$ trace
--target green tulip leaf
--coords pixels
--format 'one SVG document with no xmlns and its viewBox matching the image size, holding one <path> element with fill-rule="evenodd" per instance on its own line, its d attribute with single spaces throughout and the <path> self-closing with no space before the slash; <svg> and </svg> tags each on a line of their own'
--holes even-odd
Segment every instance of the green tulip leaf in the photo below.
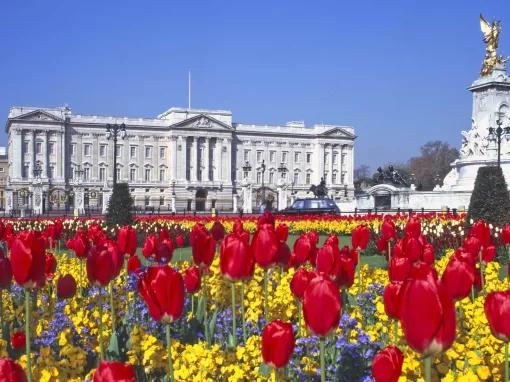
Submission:
<svg viewBox="0 0 510 382">
<path fill-rule="evenodd" d="M 268 365 L 264 363 L 262 363 L 259 367 L 259 374 L 264 378 L 269 378 L 271 373 L 272 368 Z"/>
</svg>

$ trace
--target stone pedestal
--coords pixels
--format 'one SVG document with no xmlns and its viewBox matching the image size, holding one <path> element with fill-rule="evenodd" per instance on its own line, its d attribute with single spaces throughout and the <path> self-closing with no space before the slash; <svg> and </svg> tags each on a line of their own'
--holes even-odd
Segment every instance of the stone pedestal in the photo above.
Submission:
<svg viewBox="0 0 510 382">
<path fill-rule="evenodd" d="M 233 213 L 237 213 L 238 211 L 238 196 L 237 194 L 233 194 Z"/>
<path fill-rule="evenodd" d="M 173 213 L 176 213 L 176 197 L 174 196 L 172 196 L 171 201 L 171 209 Z"/>
<path fill-rule="evenodd" d="M 248 181 L 246 178 L 242 183 L 243 208 L 243 212 L 246 213 L 252 213 L 252 186 Z"/>
<path fill-rule="evenodd" d="M 10 214 L 12 212 L 13 208 L 13 194 L 12 190 L 8 190 L 7 192 L 6 190 L 6 203 L 5 212 L 6 214 Z"/>
<path fill-rule="evenodd" d="M 109 202 L 112 192 L 110 189 L 104 189 L 103 187 L 103 198 L 102 213 L 105 214 L 106 214 L 108 207 Z"/>
<path fill-rule="evenodd" d="M 43 189 L 41 184 L 37 184 L 33 186 L 33 211 L 34 215 L 42 215 L 43 211 Z"/>
<path fill-rule="evenodd" d="M 77 216 L 81 214 L 84 214 L 85 210 L 84 205 L 84 191 L 83 187 L 75 187 L 74 190 L 74 215 Z"/>
<path fill-rule="evenodd" d="M 286 208 L 287 206 L 287 185 L 282 181 L 278 184 L 277 188 L 278 198 L 278 210 L 282 210 Z"/>
</svg>

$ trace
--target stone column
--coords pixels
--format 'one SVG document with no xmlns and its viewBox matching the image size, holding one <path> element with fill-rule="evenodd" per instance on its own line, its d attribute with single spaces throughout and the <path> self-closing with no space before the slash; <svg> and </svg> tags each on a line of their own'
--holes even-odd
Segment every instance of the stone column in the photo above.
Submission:
<svg viewBox="0 0 510 382">
<path fill-rule="evenodd" d="M 22 139 L 22 135 L 21 130 L 17 129 L 13 131 L 13 147 L 11 153 L 10 153 L 13 157 L 13 165 L 12 170 L 10 176 L 14 179 L 20 179 L 22 176 L 22 169 L 24 158 Z M 12 191 L 11 193 L 11 200 L 12 198 Z"/>
<path fill-rule="evenodd" d="M 339 181 L 342 185 L 343 184 L 345 183 L 345 179 L 342 183 L 342 179 L 343 167 L 344 167 L 343 160 L 344 146 L 342 143 L 339 148 L 339 154 L 338 152 L 339 157 L 338 164 L 338 176 L 340 176 Z"/>
<path fill-rule="evenodd" d="M 13 207 L 13 191 L 11 190 L 7 190 L 6 193 L 6 206 L 5 213 L 8 214 L 12 211 Z"/>
<path fill-rule="evenodd" d="M 48 176 L 49 159 L 48 152 L 48 131 L 43 131 L 42 134 L 42 157 L 41 170 L 42 170 L 41 174 L 41 178 L 47 178 Z M 42 212 L 42 203 L 41 205 L 41 214 Z"/>
<path fill-rule="evenodd" d="M 175 180 L 176 180 L 177 176 L 177 137 L 172 136 L 171 138 L 170 147 L 170 151 L 169 155 L 170 159 L 170 183 Z"/>
<path fill-rule="evenodd" d="M 144 164 L 145 152 L 144 137 L 142 136 L 138 136 L 139 140 L 138 141 L 139 145 L 138 150 L 138 166 L 137 177 L 137 181 L 141 181 L 143 182 L 145 178 L 145 169 Z M 113 156 L 112 159 L 108 161 L 110 163 L 114 162 L 113 161 Z"/>
<path fill-rule="evenodd" d="M 247 183 L 246 183 L 242 185 L 243 201 L 243 213 L 252 213 L 252 188 L 251 184 Z"/>
<path fill-rule="evenodd" d="M 231 172 L 232 168 L 231 157 L 231 144 L 232 140 L 229 138 L 225 138 L 223 139 L 223 143 L 227 148 L 227 149 L 225 153 L 222 152 L 223 157 L 221 163 L 222 161 L 222 180 L 226 182 L 230 182 L 231 180 Z"/>
<path fill-rule="evenodd" d="M 58 143 L 57 141 L 58 148 L 56 148 L 56 154 L 57 162 L 56 166 L 58 170 L 57 175 L 63 182 L 67 179 L 65 172 L 66 166 L 70 167 L 70 163 L 67 165 L 65 158 L 65 153 L 68 148 L 65 141 L 65 131 L 62 131 L 58 136 Z M 60 158 L 57 156 L 60 148 Z M 77 152 L 78 149 L 77 144 L 75 147 Z"/>
<path fill-rule="evenodd" d="M 328 147 L 329 157 L 328 174 L 328 178 L 326 181 L 328 185 L 332 185 L 332 180 L 333 162 L 333 145 L 331 144 L 330 143 Z"/>
<path fill-rule="evenodd" d="M 237 213 L 238 211 L 238 196 L 237 194 L 233 194 L 233 213 Z"/>
<path fill-rule="evenodd" d="M 209 171 L 210 169 L 210 138 L 205 138 L 204 141 L 204 170 L 202 178 L 203 181 L 210 181 Z"/>
<path fill-rule="evenodd" d="M 186 173 L 186 169 L 188 165 L 187 150 L 187 144 L 186 137 L 180 136 L 179 135 L 178 142 L 178 147 L 180 144 L 181 148 L 180 153 L 178 153 L 178 159 L 179 157 L 178 164 L 179 164 L 176 171 L 178 179 L 183 180 L 183 181 L 187 179 Z"/>
<path fill-rule="evenodd" d="M 33 172 L 35 164 L 35 160 L 36 156 L 35 151 L 36 146 L 35 137 L 35 132 L 33 129 L 30 133 L 30 144 L 29 142 L 30 151 L 29 173 L 27 175 L 28 180 L 33 178 Z"/>
<path fill-rule="evenodd" d="M 353 183 L 353 178 L 354 158 L 354 146 L 350 146 L 349 145 L 350 149 L 348 152 L 349 159 L 348 160 L 348 167 L 346 176 L 348 179 L 349 185 L 352 185 Z"/>
<path fill-rule="evenodd" d="M 320 183 L 321 178 L 323 177 L 324 171 L 324 145 L 320 142 L 316 144 L 315 153 L 317 161 L 317 169 L 314 173 L 314 179 L 311 181 L 316 185 Z"/>
<path fill-rule="evenodd" d="M 196 182 L 197 180 L 198 169 L 197 158 L 197 139 L 194 137 L 190 137 L 190 148 L 191 146 L 190 153 L 190 181 L 192 182 Z"/>
</svg>

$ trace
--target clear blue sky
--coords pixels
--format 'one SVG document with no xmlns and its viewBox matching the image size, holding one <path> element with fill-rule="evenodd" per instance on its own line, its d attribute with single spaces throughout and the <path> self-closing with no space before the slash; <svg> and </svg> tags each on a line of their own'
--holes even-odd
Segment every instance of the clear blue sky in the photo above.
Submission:
<svg viewBox="0 0 510 382">
<path fill-rule="evenodd" d="M 0 28 L 0 113 L 4 120 L 11 105 L 60 106 L 67 102 L 76 113 L 111 115 L 154 116 L 170 107 L 187 105 L 187 70 L 192 70 L 192 107 L 232 109 L 236 122 L 281 123 L 291 120 L 305 120 L 306 124 L 320 123 L 353 124 L 359 137 L 356 146 L 356 165 L 367 164 L 374 168 L 381 164 L 404 160 L 418 153 L 421 144 L 434 139 L 445 140 L 458 147 L 461 140 L 460 130 L 470 128 L 471 97 L 466 88 L 477 78 L 484 52 L 478 18 L 481 11 L 488 19 L 501 18 L 504 28 L 500 48 L 501 54 L 510 55 L 510 4 L 508 0 L 490 0 L 292 1 L 216 1 L 46 0 L 34 1 L 3 1 Z M 5 144 L 6 136 L 2 131 L 0 142 Z"/>
</svg>

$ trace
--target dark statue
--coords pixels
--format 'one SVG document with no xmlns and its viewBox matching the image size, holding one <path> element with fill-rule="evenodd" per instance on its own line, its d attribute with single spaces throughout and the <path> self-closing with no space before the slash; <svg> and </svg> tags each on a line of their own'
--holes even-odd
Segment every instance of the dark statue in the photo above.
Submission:
<svg viewBox="0 0 510 382">
<path fill-rule="evenodd" d="M 376 182 L 379 184 L 384 184 L 382 183 L 391 184 L 397 186 L 410 187 L 408 182 L 398 171 L 397 172 L 391 164 L 385 171 L 380 167 L 377 170 L 375 177 Z"/>
<path fill-rule="evenodd" d="M 325 182 L 324 178 L 321 178 L 321 181 L 319 185 L 312 185 L 309 190 L 308 192 L 312 192 L 314 194 L 315 198 L 319 198 L 322 199 L 328 196 L 328 190 L 326 186 L 326 182 Z"/>
</svg>

